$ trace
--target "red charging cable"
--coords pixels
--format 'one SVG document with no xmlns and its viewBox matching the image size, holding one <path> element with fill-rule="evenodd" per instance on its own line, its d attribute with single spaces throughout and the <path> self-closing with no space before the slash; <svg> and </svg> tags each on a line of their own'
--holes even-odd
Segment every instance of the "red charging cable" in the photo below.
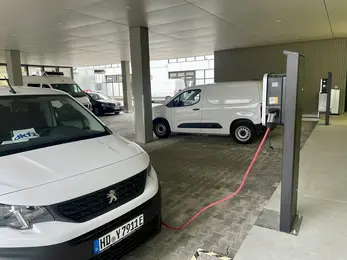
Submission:
<svg viewBox="0 0 347 260">
<path fill-rule="evenodd" d="M 197 213 L 188 221 L 186 223 L 179 227 L 172 227 L 163 221 L 162 223 L 166 228 L 177 231 L 182 229 L 186 227 L 193 221 L 201 214 L 208 209 L 223 202 L 232 198 L 236 195 L 241 191 L 252 168 L 261 150 L 270 131 L 270 127 L 269 129 L 268 127 L 261 142 L 249 166 L 244 176 L 240 185 L 237 190 L 233 193 L 223 198 L 222 199 L 212 203 L 203 208 Z"/>
</svg>

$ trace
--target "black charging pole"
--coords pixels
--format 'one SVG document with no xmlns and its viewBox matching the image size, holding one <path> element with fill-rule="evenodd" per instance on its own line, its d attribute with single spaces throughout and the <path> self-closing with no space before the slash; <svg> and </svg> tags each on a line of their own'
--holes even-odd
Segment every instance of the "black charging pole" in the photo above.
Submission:
<svg viewBox="0 0 347 260">
<path fill-rule="evenodd" d="M 331 98 L 332 80 L 332 73 L 330 72 L 328 72 L 327 89 L 326 109 L 325 114 L 325 125 L 329 125 L 330 117 L 330 110 Z"/>
<path fill-rule="evenodd" d="M 284 53 L 287 57 L 285 94 L 284 99 L 284 141 L 283 148 L 282 171 L 281 196 L 280 217 L 280 231 L 290 233 L 296 234 L 297 231 L 293 231 L 293 225 L 297 217 L 297 197 L 298 183 L 299 165 L 300 149 L 301 127 L 302 112 L 301 109 L 301 100 L 300 95 L 302 91 L 299 78 L 303 76 L 299 71 L 302 64 L 299 66 L 301 56 L 299 53 L 284 51 Z"/>
</svg>

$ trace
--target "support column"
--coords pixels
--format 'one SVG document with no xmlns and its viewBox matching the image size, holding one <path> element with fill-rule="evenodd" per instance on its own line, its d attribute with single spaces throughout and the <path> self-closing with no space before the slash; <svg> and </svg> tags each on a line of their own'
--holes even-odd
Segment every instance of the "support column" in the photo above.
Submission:
<svg viewBox="0 0 347 260">
<path fill-rule="evenodd" d="M 153 140 L 152 113 L 151 88 L 150 79 L 150 62 L 149 51 L 148 28 L 140 27 L 130 27 L 130 44 L 131 54 L 132 76 L 133 91 L 135 107 L 135 129 L 136 141 L 140 143 L 146 143 Z"/>
<path fill-rule="evenodd" d="M 14 86 L 22 86 L 23 84 L 23 80 L 21 66 L 20 51 L 18 50 L 8 50 L 6 52 L 7 72 L 10 84 Z"/>
<path fill-rule="evenodd" d="M 284 101 L 284 139 L 283 148 L 282 171 L 281 196 L 280 217 L 280 231 L 288 233 L 292 232 L 292 228 L 295 220 L 299 222 L 301 221 L 297 216 L 297 204 L 298 182 L 300 150 L 301 127 L 302 113 L 301 97 L 302 92 L 301 87 L 303 74 L 300 70 L 304 65 L 299 66 L 301 56 L 299 53 L 284 51 L 284 53 L 287 57 L 286 74 L 286 81 Z M 293 235 L 298 232 L 293 230 Z"/>
<path fill-rule="evenodd" d="M 132 90 L 132 85 L 130 77 L 130 65 L 129 61 L 121 61 L 122 80 L 123 90 L 123 96 L 124 112 L 127 113 L 131 112 L 133 111 Z"/>
</svg>

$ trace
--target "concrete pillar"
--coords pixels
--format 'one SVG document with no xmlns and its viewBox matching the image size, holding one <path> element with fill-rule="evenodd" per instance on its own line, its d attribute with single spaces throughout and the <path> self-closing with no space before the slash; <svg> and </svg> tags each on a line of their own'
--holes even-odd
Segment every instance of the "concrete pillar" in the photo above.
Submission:
<svg viewBox="0 0 347 260">
<path fill-rule="evenodd" d="M 146 143 L 153 140 L 152 113 L 152 108 L 150 76 L 150 62 L 149 51 L 148 28 L 140 27 L 130 27 L 130 46 L 131 54 L 132 76 L 133 91 L 135 107 L 135 129 L 136 141 L 142 143 Z"/>
<path fill-rule="evenodd" d="M 122 78 L 123 92 L 123 98 L 124 108 L 124 112 L 128 113 L 133 111 L 132 90 L 130 75 L 130 65 L 129 61 L 121 61 Z"/>
<path fill-rule="evenodd" d="M 18 50 L 7 50 L 6 53 L 7 71 L 10 84 L 14 86 L 22 86 L 23 84 L 23 79 L 21 67 L 20 51 Z"/>
</svg>

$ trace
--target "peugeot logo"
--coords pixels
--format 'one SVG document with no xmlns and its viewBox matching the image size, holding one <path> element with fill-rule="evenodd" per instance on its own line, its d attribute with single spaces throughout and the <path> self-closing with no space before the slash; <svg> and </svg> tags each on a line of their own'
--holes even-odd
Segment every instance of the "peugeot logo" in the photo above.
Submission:
<svg viewBox="0 0 347 260">
<path fill-rule="evenodd" d="M 110 190 L 108 194 L 107 193 L 107 198 L 109 198 L 109 204 L 110 204 L 117 201 L 116 191 L 114 190 Z"/>
</svg>

